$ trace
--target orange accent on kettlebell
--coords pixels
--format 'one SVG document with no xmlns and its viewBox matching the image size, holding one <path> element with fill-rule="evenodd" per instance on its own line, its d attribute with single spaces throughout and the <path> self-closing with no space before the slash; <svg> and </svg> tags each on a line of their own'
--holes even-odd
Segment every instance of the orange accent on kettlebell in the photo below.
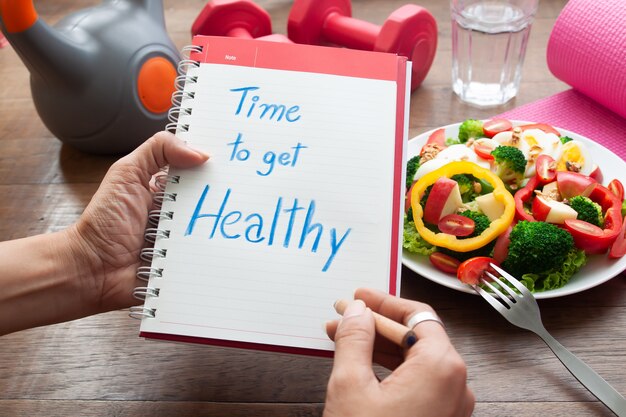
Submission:
<svg viewBox="0 0 626 417">
<path fill-rule="evenodd" d="M 175 79 L 177 74 L 176 69 L 170 61 L 162 57 L 154 57 L 147 60 L 140 69 L 137 80 L 138 97 L 147 110 L 154 113 L 165 113 L 171 106 L 171 96 L 175 89 Z"/>
<path fill-rule="evenodd" d="M 38 15 L 34 7 L 32 0 L 0 0 L 0 14 L 6 30 L 9 33 L 16 33 L 25 31 L 33 25 L 38 20 Z"/>
</svg>

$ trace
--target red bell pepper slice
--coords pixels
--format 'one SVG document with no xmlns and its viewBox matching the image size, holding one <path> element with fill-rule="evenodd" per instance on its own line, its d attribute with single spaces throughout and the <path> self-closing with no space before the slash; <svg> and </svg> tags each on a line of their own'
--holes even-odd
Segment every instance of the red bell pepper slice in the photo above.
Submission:
<svg viewBox="0 0 626 417">
<path fill-rule="evenodd" d="M 584 250 L 588 253 L 605 253 L 620 235 L 622 227 L 622 221 L 621 210 L 622 202 L 607 188 L 597 183 L 589 195 L 591 200 L 601 205 L 604 215 L 604 227 L 600 236 L 597 231 L 589 230 L 574 226 L 573 230 L 569 230 L 568 224 L 566 220 L 565 226 L 573 235 L 576 246 Z"/>
<path fill-rule="evenodd" d="M 534 192 L 537 187 L 541 184 L 539 177 L 535 175 L 528 182 L 524 187 L 520 189 L 514 194 L 515 208 L 515 219 L 519 221 L 523 220 L 532 221 L 536 221 L 533 215 L 527 212 L 525 208 L 525 203 L 530 203 L 534 196 Z"/>
</svg>

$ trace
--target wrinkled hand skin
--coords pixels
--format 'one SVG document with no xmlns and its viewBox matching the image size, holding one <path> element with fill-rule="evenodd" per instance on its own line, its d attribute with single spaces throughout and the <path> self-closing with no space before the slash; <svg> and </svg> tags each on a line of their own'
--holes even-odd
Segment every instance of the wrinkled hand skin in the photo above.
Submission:
<svg viewBox="0 0 626 417">
<path fill-rule="evenodd" d="M 134 151 L 113 164 L 110 168 L 97 191 L 77 222 L 64 230 L 0 243 L 0 287 L 0 335 L 38 326 L 66 321 L 125 307 L 138 303 L 132 296 L 133 288 L 141 283 L 134 276 L 140 263 L 139 254 L 143 245 L 148 213 L 153 206 L 151 180 L 165 165 L 189 167 L 204 163 L 209 158 L 205 153 L 193 150 L 172 134 L 161 132 L 146 141 Z"/>
</svg>

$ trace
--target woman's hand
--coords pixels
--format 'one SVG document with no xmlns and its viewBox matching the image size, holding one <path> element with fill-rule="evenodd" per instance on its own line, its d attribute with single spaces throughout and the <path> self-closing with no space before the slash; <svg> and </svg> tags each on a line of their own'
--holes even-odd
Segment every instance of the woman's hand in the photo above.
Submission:
<svg viewBox="0 0 626 417">
<path fill-rule="evenodd" d="M 0 335 L 33 327 L 70 320 L 115 309 L 127 307 L 137 302 L 132 296 L 132 289 L 139 284 L 134 275 L 140 263 L 139 256 L 143 244 L 148 212 L 152 206 L 151 178 L 163 167 L 169 164 L 181 167 L 189 167 L 201 164 L 208 159 L 208 155 L 193 150 L 170 133 L 161 132 L 149 139 L 134 151 L 112 165 L 91 201 L 76 224 L 63 231 L 24 238 L 0 243 L 0 272 Z"/>
<path fill-rule="evenodd" d="M 413 314 L 423 311 L 433 311 L 428 305 L 391 296 L 374 290 L 360 289 L 355 294 L 356 300 L 349 305 L 340 321 L 330 322 L 327 326 L 328 333 L 335 341 L 336 346 L 334 366 L 329 380 L 324 417 L 368 416 L 375 417 L 431 416 L 436 417 L 459 416 L 470 416 L 474 406 L 474 397 L 466 382 L 466 368 L 464 362 L 452 345 L 444 329 L 439 323 L 432 321 L 421 322 L 413 329 L 418 337 L 418 342 L 405 352 L 389 342 L 376 337 L 372 310 L 401 323 L 406 323 Z M 383 381 L 379 381 L 372 368 L 373 359 L 394 371 Z"/>
<path fill-rule="evenodd" d="M 167 165 L 187 167 L 203 164 L 209 156 L 187 147 L 185 143 L 168 132 L 160 132 L 145 142 L 130 154 L 122 158 L 112 165 L 96 193 L 71 232 L 75 235 L 73 249 L 77 262 L 81 262 L 84 271 L 89 271 L 82 276 L 90 303 L 98 312 L 127 307 L 138 302 L 132 296 L 132 290 L 138 283 L 135 279 L 135 274 L 141 262 L 139 257 L 141 249 L 144 245 L 144 232 L 147 226 L 148 212 L 153 208 L 152 191 L 150 184 L 152 177 Z"/>
</svg>

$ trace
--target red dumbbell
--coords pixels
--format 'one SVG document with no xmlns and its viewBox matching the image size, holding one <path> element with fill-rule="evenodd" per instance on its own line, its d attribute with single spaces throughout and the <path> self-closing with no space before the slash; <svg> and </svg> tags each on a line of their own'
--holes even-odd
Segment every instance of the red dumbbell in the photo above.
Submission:
<svg viewBox="0 0 626 417">
<path fill-rule="evenodd" d="M 192 35 L 202 35 L 225 36 L 250 39 L 260 39 L 278 42 L 291 42 L 285 35 L 277 34 L 272 34 L 271 19 L 269 14 L 262 8 L 250 0 L 214 0 L 207 3 L 194 22 L 192 26 Z"/>
<path fill-rule="evenodd" d="M 410 4 L 401 7 L 392 13 L 382 26 L 352 18 L 350 0 L 295 0 L 288 18 L 288 36 L 293 42 L 311 44 L 333 44 L 355 49 L 394 53 L 406 57 L 412 61 L 412 71 L 411 86 L 413 90 L 420 86 L 430 69 L 436 51 L 437 39 L 437 25 L 433 16 L 425 9 L 419 6 Z"/>
</svg>

